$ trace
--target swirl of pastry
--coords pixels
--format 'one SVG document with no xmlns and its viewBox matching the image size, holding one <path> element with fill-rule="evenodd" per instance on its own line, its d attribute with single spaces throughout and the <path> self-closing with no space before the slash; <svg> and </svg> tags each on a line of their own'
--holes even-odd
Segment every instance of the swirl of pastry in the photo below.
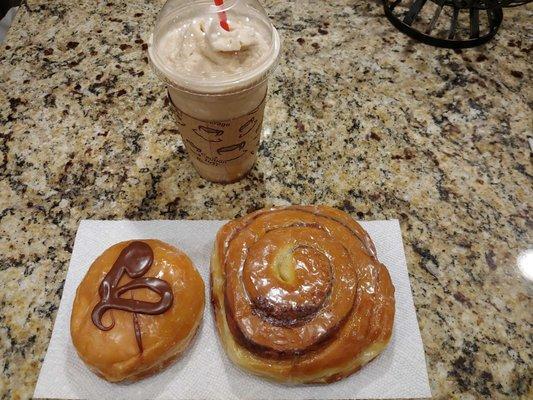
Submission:
<svg viewBox="0 0 533 400">
<path fill-rule="evenodd" d="M 338 210 L 323 206 L 292 206 L 260 210 L 224 225 L 217 236 L 211 264 L 211 290 L 217 328 L 226 352 L 236 364 L 256 374 L 287 383 L 322 383 L 336 381 L 354 372 L 374 358 L 386 347 L 391 335 L 395 309 L 394 289 L 386 267 L 377 260 L 375 248 L 368 234 L 348 215 Z"/>
</svg>

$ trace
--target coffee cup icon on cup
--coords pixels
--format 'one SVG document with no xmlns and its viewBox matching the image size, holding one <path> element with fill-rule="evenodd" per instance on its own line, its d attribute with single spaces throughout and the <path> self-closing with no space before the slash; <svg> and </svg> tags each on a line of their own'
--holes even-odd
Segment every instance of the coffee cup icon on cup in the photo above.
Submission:
<svg viewBox="0 0 533 400">
<path fill-rule="evenodd" d="M 222 140 L 221 136 L 223 135 L 224 131 L 225 130 L 211 128 L 206 126 L 200 125 L 199 124 L 198 128 L 193 129 L 193 132 L 200 137 L 205 140 L 209 142 L 221 142 Z"/>
</svg>

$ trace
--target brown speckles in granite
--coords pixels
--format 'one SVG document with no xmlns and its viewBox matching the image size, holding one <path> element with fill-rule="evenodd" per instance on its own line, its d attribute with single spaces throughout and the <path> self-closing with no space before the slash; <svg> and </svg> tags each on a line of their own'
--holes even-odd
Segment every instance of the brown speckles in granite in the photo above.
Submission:
<svg viewBox="0 0 533 400">
<path fill-rule="evenodd" d="M 221 186 L 202 181 L 190 166 L 166 102 L 165 90 L 147 65 L 146 52 L 150 30 L 162 2 L 116 1 L 104 8 L 86 0 L 79 2 L 30 2 L 21 8 L 0 55 L 0 306 L 0 397 L 30 397 L 47 346 L 62 289 L 75 233 L 80 219 L 232 218 L 265 206 L 295 203 L 325 203 L 345 210 L 359 219 L 400 218 L 414 295 L 427 358 L 430 381 L 435 398 L 525 398 L 531 390 L 531 287 L 520 278 L 514 264 L 518 253 L 531 244 L 531 180 L 533 173 L 526 137 L 530 134 L 531 66 L 528 61 L 531 6 L 506 11 L 505 21 L 496 39 L 481 48 L 453 52 L 417 44 L 390 27 L 377 3 L 344 1 L 315 3 L 263 2 L 284 40 L 279 70 L 272 77 L 258 162 L 249 177 L 238 183 Z M 69 50 L 68 42 L 79 43 Z"/>
<path fill-rule="evenodd" d="M 75 49 L 79 44 L 79 43 L 74 41 L 70 41 L 66 44 L 66 48 L 69 50 Z"/>
<path fill-rule="evenodd" d="M 522 79 L 524 76 L 523 72 L 515 70 L 511 70 L 511 75 L 515 77 L 515 78 Z"/>
</svg>

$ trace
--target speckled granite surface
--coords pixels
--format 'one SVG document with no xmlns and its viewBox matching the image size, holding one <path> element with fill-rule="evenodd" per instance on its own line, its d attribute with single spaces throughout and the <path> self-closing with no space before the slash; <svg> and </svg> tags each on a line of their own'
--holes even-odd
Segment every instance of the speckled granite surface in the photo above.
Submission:
<svg viewBox="0 0 533 400">
<path fill-rule="evenodd" d="M 526 398 L 532 395 L 532 286 L 521 278 L 516 267 L 516 255 L 532 245 L 532 160 L 526 137 L 532 137 L 532 7 L 506 10 L 502 31 L 487 47 L 457 52 L 418 45 L 395 31 L 382 16 L 381 6 L 374 2 L 336 1 L 264 1 L 285 42 L 282 60 L 272 82 L 266 113 L 266 128 L 258 162 L 248 179 L 224 187 L 205 182 L 191 169 L 164 101 L 164 89 L 147 65 L 145 42 L 162 1 L 56 1 L 30 1 L 22 7 L 0 51 L 0 392 L 1 398 L 30 398 L 47 346 L 59 302 L 77 225 L 81 218 L 113 219 L 231 218 L 266 205 L 294 203 L 322 203 L 340 207 L 360 219 L 400 218 L 424 346 L 434 398 Z"/>
</svg>

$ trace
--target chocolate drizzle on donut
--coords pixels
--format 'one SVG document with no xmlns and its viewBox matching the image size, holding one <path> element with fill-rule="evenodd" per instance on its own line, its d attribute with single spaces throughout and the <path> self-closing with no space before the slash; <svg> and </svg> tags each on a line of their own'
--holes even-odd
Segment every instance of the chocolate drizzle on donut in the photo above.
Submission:
<svg viewBox="0 0 533 400">
<path fill-rule="evenodd" d="M 143 353 L 142 337 L 141 332 L 140 326 L 137 313 L 133 313 L 134 332 L 135 332 L 136 339 L 140 352 Z"/>
<path fill-rule="evenodd" d="M 155 315 L 165 313 L 173 304 L 173 295 L 170 285 L 162 279 L 151 277 L 142 277 L 149 269 L 153 262 L 153 252 L 150 246 L 144 242 L 134 241 L 122 250 L 112 267 L 102 281 L 99 287 L 100 300 L 92 310 L 92 322 L 99 329 L 105 331 L 111 330 L 115 324 L 114 319 L 108 327 L 102 323 L 102 317 L 108 310 L 115 309 L 133 313 L 134 332 L 140 353 L 143 352 L 141 332 L 137 314 Z M 161 298 L 156 302 L 148 302 L 133 299 L 133 291 L 130 299 L 120 297 L 125 293 L 136 289 L 148 289 L 158 294 Z M 117 286 L 125 273 L 133 279 L 122 286 Z"/>
</svg>

